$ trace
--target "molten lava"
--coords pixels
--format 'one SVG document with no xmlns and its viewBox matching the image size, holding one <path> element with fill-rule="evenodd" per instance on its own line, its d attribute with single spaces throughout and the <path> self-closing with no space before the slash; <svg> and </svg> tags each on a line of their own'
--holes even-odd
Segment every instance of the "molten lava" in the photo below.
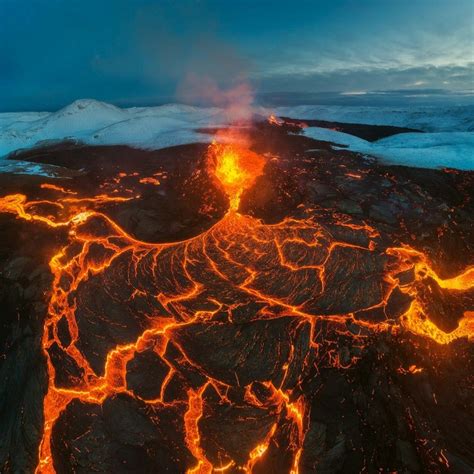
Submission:
<svg viewBox="0 0 474 474">
<path fill-rule="evenodd" d="M 280 119 L 274 115 L 273 114 L 269 116 L 267 120 L 268 122 L 269 123 L 273 125 L 280 126 L 284 124 L 284 121 Z"/>
<path fill-rule="evenodd" d="M 170 414 L 177 418 L 172 425 L 184 453 L 179 461 L 188 473 L 235 472 L 265 472 L 268 461 L 279 448 L 286 451 L 289 460 L 281 472 L 298 473 L 310 414 L 300 388 L 303 378 L 318 361 L 318 351 L 326 342 L 322 326 L 333 328 L 334 334 L 346 334 L 362 347 L 364 336 L 346 330 L 349 324 L 364 332 L 396 332 L 407 330 L 441 344 L 474 334 L 472 312 L 465 312 L 455 331 L 447 333 L 435 325 L 426 285 L 434 285 L 456 298 L 474 287 L 474 272 L 472 268 L 451 279 L 440 279 L 424 254 L 408 247 L 384 248 L 377 231 L 370 226 L 338 222 L 340 228 L 348 231 L 347 239 L 336 239 L 333 232 L 311 218 L 284 220 L 272 226 L 237 212 L 242 194 L 263 172 L 265 160 L 256 153 L 236 145 L 212 143 L 208 153 L 209 167 L 229 197 L 231 211 L 210 229 L 193 238 L 177 243 L 151 244 L 134 239 L 105 214 L 93 209 L 106 201 L 120 202 L 128 198 L 100 196 L 86 198 L 72 197 L 64 188 L 48 186 L 49 190 L 58 192 L 57 201 L 47 203 L 57 209 L 57 215 L 42 210 L 46 201 L 29 201 L 21 194 L 0 198 L 0 211 L 43 226 L 69 228 L 69 243 L 53 256 L 49 266 L 54 277 L 43 335 L 43 347 L 49 375 L 48 391 L 44 401 L 44 427 L 37 473 L 53 473 L 57 464 L 53 447 L 62 444 L 62 436 L 55 426 L 74 423 L 75 400 L 85 410 L 123 395 L 146 407 L 155 424 Z M 165 373 L 153 395 L 143 393 L 130 377 L 131 367 L 147 353 Z M 388 315 L 389 302 L 396 291 L 411 299 L 410 307 L 397 319 L 371 320 L 371 311 L 380 309 Z M 249 426 L 250 440 L 242 439 L 239 451 L 225 435 L 213 438 L 208 426 L 217 420 L 223 430 Z M 63 441 L 71 471 L 80 436 Z M 343 369 L 358 361 L 342 362 L 338 355 L 328 350 L 328 363 Z M 360 289 L 349 288 L 353 274 L 360 282 Z M 403 280 L 400 274 L 411 270 L 414 276 Z M 414 366 L 407 371 L 414 373 L 422 371 Z M 95 305 L 100 301 L 107 302 L 102 308 Z"/>
<path fill-rule="evenodd" d="M 244 190 L 250 188 L 254 183 L 256 178 L 262 175 L 265 162 L 263 157 L 249 150 L 234 144 L 222 144 L 215 142 L 209 147 L 208 156 L 210 170 L 215 176 L 221 184 L 229 198 L 231 210 L 237 210 L 239 206 L 241 196 Z"/>
</svg>

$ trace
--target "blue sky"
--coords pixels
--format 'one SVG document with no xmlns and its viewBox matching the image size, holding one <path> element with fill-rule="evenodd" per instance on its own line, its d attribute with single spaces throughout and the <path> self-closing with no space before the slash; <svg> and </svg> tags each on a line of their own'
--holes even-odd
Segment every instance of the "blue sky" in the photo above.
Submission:
<svg viewBox="0 0 474 474">
<path fill-rule="evenodd" d="M 0 0 L 0 110 L 54 110 L 78 98 L 89 97 L 124 105 L 155 103 L 179 99 L 188 77 L 210 77 L 224 88 L 246 79 L 259 94 L 282 92 L 325 94 L 336 91 L 344 93 L 340 97 L 356 97 L 367 91 L 405 90 L 418 96 L 436 88 L 463 94 L 473 89 L 474 53 L 474 0 L 329 0 L 325 1 L 231 0 L 160 0 Z"/>
</svg>

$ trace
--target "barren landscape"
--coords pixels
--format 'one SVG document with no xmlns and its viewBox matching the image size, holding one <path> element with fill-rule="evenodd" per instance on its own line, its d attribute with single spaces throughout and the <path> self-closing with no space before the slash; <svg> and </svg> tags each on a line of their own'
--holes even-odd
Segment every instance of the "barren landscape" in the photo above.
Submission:
<svg viewBox="0 0 474 474">
<path fill-rule="evenodd" d="M 1 408 L 0 463 L 2 472 L 251 472 L 255 473 L 366 472 L 473 472 L 473 421 L 474 325 L 473 210 L 474 172 L 451 169 L 428 169 L 386 164 L 305 135 L 304 120 L 275 118 L 255 122 L 245 130 L 246 143 L 183 144 L 150 152 L 128 147 L 59 142 L 16 152 L 12 159 L 54 167 L 54 177 L 6 173 L 0 174 L 0 279 L 1 319 L 0 404 Z M 411 130 L 327 122 L 308 125 L 333 128 L 371 141 Z M 232 130 L 203 128 L 200 134 L 230 134 Z"/>
</svg>

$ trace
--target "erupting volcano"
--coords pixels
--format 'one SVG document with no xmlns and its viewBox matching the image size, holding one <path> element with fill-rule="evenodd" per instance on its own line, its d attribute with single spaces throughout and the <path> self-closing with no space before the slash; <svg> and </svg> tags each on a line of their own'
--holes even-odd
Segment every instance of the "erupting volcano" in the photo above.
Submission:
<svg viewBox="0 0 474 474">
<path fill-rule="evenodd" d="M 38 199 L 13 192 L 0 198 L 0 212 L 26 222 L 31 233 L 43 228 L 57 236 L 59 244 L 48 261 L 52 277 L 41 343 L 47 369 L 47 391 L 42 402 L 43 416 L 36 473 L 94 472 L 281 473 L 334 472 L 353 463 L 354 472 L 373 463 L 390 470 L 397 467 L 396 455 L 380 455 L 380 442 L 367 434 L 369 405 L 382 403 L 374 395 L 387 380 L 392 384 L 386 401 L 405 439 L 412 439 L 421 459 L 436 472 L 447 468 L 446 441 L 435 442 L 435 429 L 429 428 L 412 392 L 418 378 L 431 371 L 443 373 L 443 357 L 457 358 L 454 348 L 444 357 L 441 349 L 458 343 L 459 351 L 472 351 L 468 340 L 474 336 L 474 267 L 470 266 L 443 275 L 426 252 L 386 235 L 385 227 L 342 211 L 327 201 L 326 206 L 300 201 L 282 217 L 267 219 L 266 213 L 291 191 L 285 188 L 294 179 L 303 180 L 314 168 L 328 179 L 318 188 L 333 198 L 328 183 L 336 175 L 342 184 L 366 180 L 368 166 L 335 160 L 334 169 L 320 160 L 304 171 L 309 154 L 295 162 L 279 155 L 257 143 L 255 151 L 238 144 L 215 142 L 197 156 L 196 167 L 182 185 L 221 188 L 229 205 L 208 227 L 185 239 L 157 243 L 141 239 L 118 223 L 126 206 L 131 205 L 146 187 L 160 189 L 163 172 L 149 176 L 123 172 L 114 181 L 128 180 L 122 191 L 86 194 L 78 187 L 44 183 L 32 192 Z M 264 143 L 305 140 L 300 136 L 287 136 L 283 120 L 264 124 Z M 358 371 L 381 377 L 376 383 L 358 381 Z M 334 417 L 323 430 L 324 410 L 334 410 Z M 395 450 L 411 450 L 404 443 L 387 438 Z M 204 202 L 199 212 L 219 214 Z M 355 417 L 366 426 L 354 435 Z M 414 379 L 403 389 L 394 381 L 408 379 Z M 383 366 L 385 376 L 366 365 Z M 341 455 L 344 443 L 353 454 Z M 100 185 L 107 191 L 109 176 Z M 403 396 L 411 400 L 403 410 Z M 370 395 L 360 387 L 372 386 Z"/>
</svg>

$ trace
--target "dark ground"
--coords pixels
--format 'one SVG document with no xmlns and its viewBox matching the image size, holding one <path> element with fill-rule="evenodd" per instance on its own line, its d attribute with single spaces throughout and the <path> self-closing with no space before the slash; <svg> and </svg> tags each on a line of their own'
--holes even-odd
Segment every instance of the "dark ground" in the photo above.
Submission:
<svg viewBox="0 0 474 474">
<path fill-rule="evenodd" d="M 322 348 L 313 367 L 301 376 L 299 390 L 306 395 L 311 407 L 299 473 L 412 472 L 444 472 L 469 473 L 474 472 L 474 346 L 462 338 L 446 346 L 409 333 L 397 334 L 382 333 L 369 337 L 362 352 L 349 334 L 339 334 L 337 339 Z M 279 158 L 269 159 L 264 174 L 244 196 L 240 211 L 273 224 L 287 217 L 301 218 L 303 209 L 311 209 L 312 217 L 337 233 L 336 221 L 344 220 L 377 228 L 384 246 L 407 244 L 427 255 L 440 276 L 448 278 L 474 263 L 474 173 L 451 170 L 433 170 L 384 165 L 349 152 L 333 150 L 330 145 L 297 135 L 286 135 L 287 128 L 260 124 L 252 132 L 254 151 Z M 1 196 L 20 192 L 32 199 L 54 199 L 55 193 L 39 186 L 48 183 L 66 187 L 85 196 L 116 192 L 122 195 L 141 195 L 132 201 L 102 205 L 98 207 L 134 237 L 147 242 L 170 242 L 196 236 L 223 217 L 227 208 L 227 198 L 202 170 L 206 145 L 193 144 L 150 152 L 123 147 L 89 147 L 65 144 L 49 148 L 29 150 L 14 157 L 19 159 L 63 166 L 81 171 L 81 175 L 67 180 L 0 174 Z M 41 340 L 52 280 L 48 264 L 52 255 L 67 242 L 68 233 L 18 219 L 10 214 L 0 214 L 0 472 L 34 472 L 43 425 L 42 402 L 48 385 Z M 116 395 L 99 406 L 73 402 L 59 419 L 52 438 L 57 472 L 183 472 L 193 459 L 180 438 L 168 439 L 177 422 L 169 413 L 153 414 L 162 421 L 157 432 L 143 417 L 148 408 L 125 395 Z M 203 418 L 201 429 L 230 440 L 232 433 L 243 429 L 240 439 L 255 436 L 274 419 L 267 413 L 233 413 L 230 407 L 223 407 L 220 419 Z M 375 127 L 330 124 L 342 131 L 372 140 L 401 131 Z M 269 449 L 269 459 L 257 472 L 289 472 L 275 440 Z M 229 336 L 218 350 L 222 359 L 237 357 L 244 342 Z M 456 327 L 458 321 L 448 318 L 441 307 L 437 324 L 448 332 Z M 130 384 L 137 390 L 154 391 L 142 377 L 130 375 Z M 162 370 L 136 358 L 135 369 L 141 365 L 158 380 Z M 279 330 L 262 327 L 264 343 L 270 347 Z M 255 426 L 236 429 L 233 416 L 254 420 Z M 474 311 L 472 292 L 463 299 L 464 310 Z M 335 352 L 346 368 L 337 367 L 327 361 Z M 159 176 L 160 186 L 140 182 L 142 178 Z M 424 369 L 420 374 L 402 371 L 413 365 Z M 209 435 L 207 448 L 212 451 L 215 438 Z M 214 341 L 200 341 L 209 350 Z M 243 375 L 251 369 L 243 365 Z"/>
</svg>

